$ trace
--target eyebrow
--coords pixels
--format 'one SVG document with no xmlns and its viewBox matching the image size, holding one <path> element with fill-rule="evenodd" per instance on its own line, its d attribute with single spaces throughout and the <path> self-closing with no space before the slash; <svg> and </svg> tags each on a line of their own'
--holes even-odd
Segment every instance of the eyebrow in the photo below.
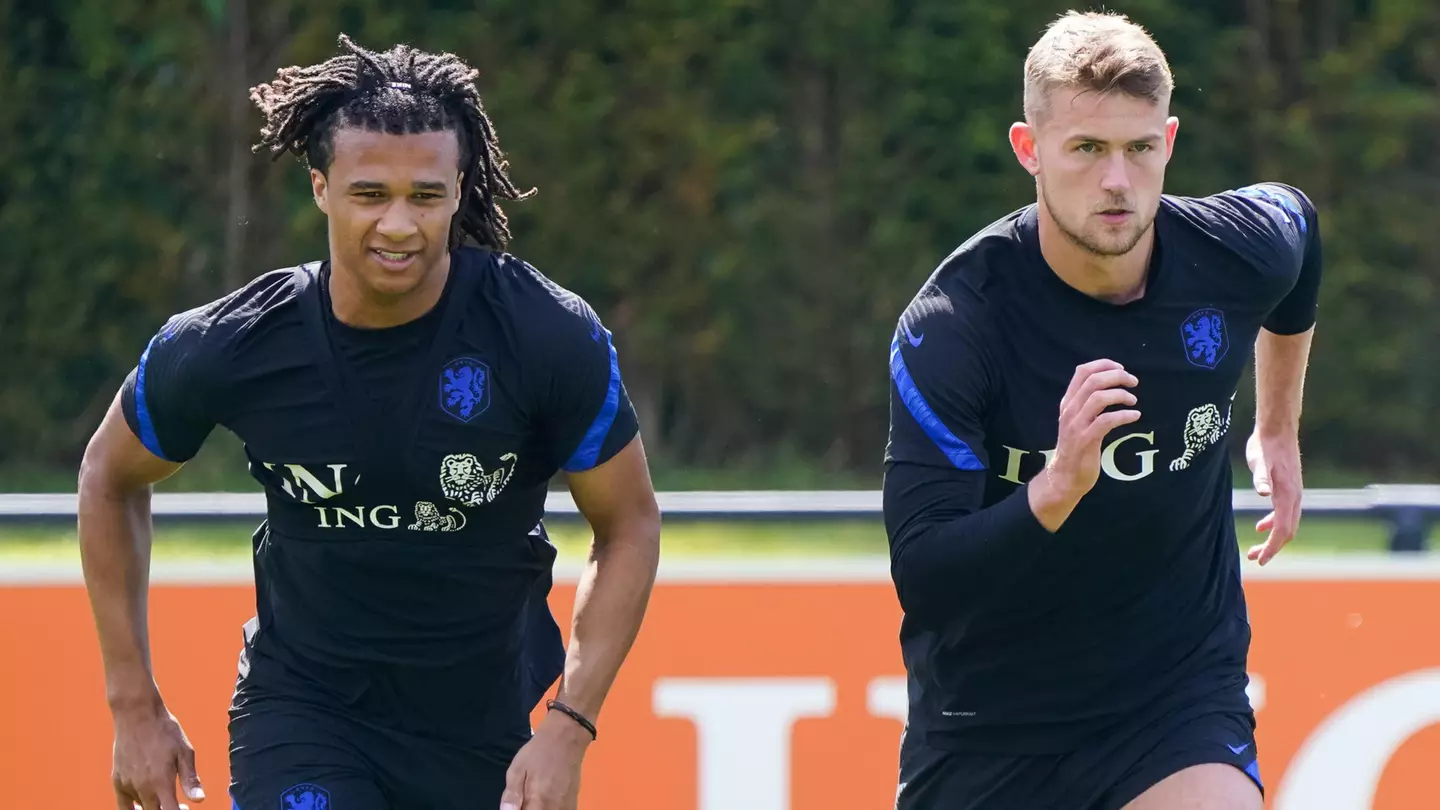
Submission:
<svg viewBox="0 0 1440 810">
<path fill-rule="evenodd" d="M 1071 142 L 1083 142 L 1110 143 L 1108 139 L 1097 136 L 1082 134 L 1071 136 L 1068 140 Z M 1126 143 L 1152 143 L 1162 140 L 1162 135 L 1157 133 L 1127 140 Z"/>
<path fill-rule="evenodd" d="M 348 191 L 355 191 L 383 190 L 386 188 L 385 184 L 377 181 L 356 181 L 349 184 Z M 414 190 L 445 192 L 448 190 L 443 182 L 427 181 L 417 181 L 411 185 Z"/>
</svg>

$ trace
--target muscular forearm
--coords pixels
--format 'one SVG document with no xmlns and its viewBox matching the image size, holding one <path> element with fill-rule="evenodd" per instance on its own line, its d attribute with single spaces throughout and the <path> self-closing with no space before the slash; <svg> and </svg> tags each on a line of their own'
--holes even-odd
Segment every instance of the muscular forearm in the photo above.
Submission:
<svg viewBox="0 0 1440 810">
<path fill-rule="evenodd" d="M 1262 330 L 1256 342 L 1255 362 L 1256 390 L 1256 432 L 1264 436 L 1293 436 L 1297 434 L 1301 412 L 1304 382 L 1313 329 L 1294 335 L 1281 335 Z"/>
<path fill-rule="evenodd" d="M 657 518 L 614 529 L 612 537 L 597 531 L 595 548 L 578 585 L 573 626 L 564 674 L 557 699 L 594 721 L 609 690 L 639 631 L 652 588 L 659 557 L 659 523 Z"/>
<path fill-rule="evenodd" d="M 112 709 L 143 709 L 160 705 L 160 696 L 153 677 L 150 659 L 147 620 L 147 595 L 151 540 L 150 488 L 129 492 L 118 491 L 98 474 L 82 474 L 79 494 L 78 523 L 82 567 L 99 638 L 106 681 L 106 694 Z"/>
</svg>

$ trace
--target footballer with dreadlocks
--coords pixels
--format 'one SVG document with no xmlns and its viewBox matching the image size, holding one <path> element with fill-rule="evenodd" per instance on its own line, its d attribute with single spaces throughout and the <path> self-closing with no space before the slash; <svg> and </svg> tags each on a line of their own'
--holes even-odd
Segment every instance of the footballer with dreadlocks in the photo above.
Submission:
<svg viewBox="0 0 1440 810">
<path fill-rule="evenodd" d="M 307 163 L 315 203 L 328 218 L 328 258 L 261 275 L 236 292 L 168 319 L 146 346 L 87 448 L 80 475 L 79 528 L 84 573 L 98 632 L 115 735 L 113 781 L 119 808 L 177 809 L 176 782 L 190 801 L 204 800 L 192 748 L 162 697 L 151 666 L 147 630 L 151 487 L 193 457 L 217 424 L 239 437 L 268 502 L 266 518 L 253 535 L 257 614 L 246 624 L 230 718 L 231 804 L 241 810 L 287 807 L 574 810 L 584 752 L 596 737 L 597 714 L 641 625 L 658 563 L 659 515 L 633 409 L 626 394 L 611 334 L 586 302 L 505 251 L 510 233 L 498 201 L 522 201 L 474 84 L 476 72 L 454 55 L 424 53 L 404 45 L 373 53 L 340 36 L 341 54 L 316 66 L 286 68 L 250 93 L 266 120 L 257 147 Z M 595 539 L 579 584 L 568 652 L 546 602 L 555 552 L 542 523 L 548 483 L 560 470 Z M 529 716 L 559 679 L 543 719 L 532 731 Z"/>
</svg>

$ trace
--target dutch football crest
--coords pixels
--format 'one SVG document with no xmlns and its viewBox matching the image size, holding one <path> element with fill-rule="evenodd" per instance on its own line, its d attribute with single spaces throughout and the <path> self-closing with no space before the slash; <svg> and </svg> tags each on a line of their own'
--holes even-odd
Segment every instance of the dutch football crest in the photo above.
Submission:
<svg viewBox="0 0 1440 810">
<path fill-rule="evenodd" d="M 469 357 L 461 357 L 450 361 L 441 371 L 439 382 L 439 403 L 442 410 L 459 421 L 467 423 L 485 411 L 490 404 L 490 375 L 488 367 L 484 362 Z"/>
<path fill-rule="evenodd" d="M 1195 312 L 1186 318 L 1181 327 L 1182 340 L 1187 359 L 1193 364 L 1208 369 L 1215 369 L 1228 351 L 1229 343 L 1223 311 L 1212 308 L 1205 308 Z"/>
<path fill-rule="evenodd" d="M 280 810 L 330 810 L 330 794 L 324 789 L 312 784 L 299 784 L 288 789 L 281 794 Z"/>
</svg>

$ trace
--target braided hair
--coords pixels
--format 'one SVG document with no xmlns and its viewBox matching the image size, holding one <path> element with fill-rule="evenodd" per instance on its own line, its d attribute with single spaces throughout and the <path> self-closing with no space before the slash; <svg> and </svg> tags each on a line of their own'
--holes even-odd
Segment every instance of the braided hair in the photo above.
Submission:
<svg viewBox="0 0 1440 810">
<path fill-rule="evenodd" d="M 507 219 L 496 200 L 520 201 L 534 195 L 534 189 L 521 193 L 508 176 L 508 165 L 473 80 L 479 73 L 454 54 L 430 54 L 402 44 L 380 54 L 358 46 L 344 33 L 338 39 L 344 53 L 319 64 L 280 68 L 273 81 L 251 88 L 250 97 L 267 119 L 253 151 L 269 148 L 275 160 L 288 151 L 312 168 L 325 172 L 333 159 L 335 131 L 342 126 L 395 134 L 455 130 L 461 148 L 462 194 L 459 209 L 451 224 L 449 245 L 457 248 L 467 235 L 484 248 L 503 252 L 510 238 Z"/>
</svg>

